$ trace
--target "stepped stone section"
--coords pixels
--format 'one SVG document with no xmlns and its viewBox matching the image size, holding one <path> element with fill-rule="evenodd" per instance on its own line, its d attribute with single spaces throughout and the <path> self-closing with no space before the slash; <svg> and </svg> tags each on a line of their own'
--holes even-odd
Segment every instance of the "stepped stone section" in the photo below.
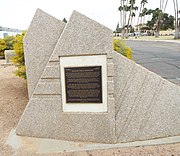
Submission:
<svg viewBox="0 0 180 156">
<path fill-rule="evenodd" d="M 74 11 L 69 21 L 64 29 L 62 34 L 56 46 L 54 51 L 45 68 L 33 94 L 23 115 L 18 125 L 17 130 L 17 134 L 24 135 L 40 137 L 47 137 L 59 139 L 73 140 L 86 141 L 99 142 L 114 143 L 116 142 L 115 133 L 115 115 L 114 96 L 113 67 L 113 63 L 111 53 L 107 53 L 112 51 L 112 30 L 105 27 L 94 21 L 75 11 Z M 60 66 L 59 57 L 66 55 L 66 56 L 97 55 L 106 55 L 107 68 L 108 90 L 107 96 L 108 106 L 108 112 L 102 113 L 69 113 L 63 112 L 62 107 L 62 102 L 60 70 Z"/>
<path fill-rule="evenodd" d="M 94 21 L 79 13 L 74 11 L 69 21 L 63 31 L 56 45 L 53 52 L 41 74 L 35 89 L 16 129 L 16 133 L 21 135 L 69 140 L 90 142 L 113 143 L 126 142 L 138 140 L 144 140 L 169 136 L 180 135 L 180 87 L 171 83 L 121 55 L 113 51 L 112 42 L 112 31 Z M 107 101 L 108 111 L 95 113 L 91 112 L 63 112 L 62 98 L 60 65 L 59 58 L 64 56 L 68 57 L 75 56 L 91 56 L 94 55 L 106 55 L 107 69 Z M 30 35 L 28 41 L 32 39 Z M 32 70 L 30 74 L 35 74 Z"/>
<path fill-rule="evenodd" d="M 169 82 L 164 80 L 160 90 L 153 107 L 149 112 L 148 116 L 147 117 L 147 123 L 143 126 L 142 130 L 139 135 L 139 138 L 142 139 L 149 137 L 154 138 L 160 137 L 164 137 L 178 135 L 180 134 L 180 114 L 179 116 L 180 108 L 180 87 L 173 84 Z M 148 130 L 151 128 L 151 131 Z"/>
<path fill-rule="evenodd" d="M 115 75 L 115 95 L 116 117 L 116 132 L 117 142 L 127 142 L 131 141 L 152 139 L 171 136 L 180 135 L 180 97 L 180 87 L 168 81 L 163 79 L 159 76 L 138 65 L 117 53 L 115 51 L 113 54 L 114 66 L 116 74 Z"/>
<path fill-rule="evenodd" d="M 31 23 L 24 39 L 24 49 L 26 65 L 26 69 L 28 86 L 28 92 L 29 98 L 31 97 L 34 90 L 36 86 L 49 59 L 50 55 L 51 55 L 58 40 L 62 32 L 65 25 L 64 23 L 55 18 L 39 9 L 38 8 Z"/>
</svg>

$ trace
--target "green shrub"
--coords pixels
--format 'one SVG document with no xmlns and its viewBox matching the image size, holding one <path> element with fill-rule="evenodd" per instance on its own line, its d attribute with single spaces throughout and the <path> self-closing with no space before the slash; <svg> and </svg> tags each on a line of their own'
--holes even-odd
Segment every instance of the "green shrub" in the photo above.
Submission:
<svg viewBox="0 0 180 156">
<path fill-rule="evenodd" d="M 123 40 L 118 39 L 114 39 L 113 43 L 114 45 L 114 50 L 121 54 L 130 59 L 132 59 L 132 55 L 133 51 L 127 46 L 125 44 Z"/>
<path fill-rule="evenodd" d="M 16 41 L 15 42 L 15 37 L 13 36 L 6 36 L 4 39 L 5 42 L 7 47 L 6 48 L 5 50 L 13 50 L 14 49 L 14 45 Z"/>
<path fill-rule="evenodd" d="M 5 41 L 3 40 L 5 39 L 0 39 L 0 56 L 4 56 L 4 51 L 6 50 L 7 46 Z"/>
<path fill-rule="evenodd" d="M 4 56 L 4 51 L 7 50 L 13 50 L 13 47 L 15 43 L 15 37 L 13 36 L 7 36 L 3 39 L 0 39 L 0 56 Z"/>
<path fill-rule="evenodd" d="M 23 43 L 23 39 L 25 35 L 25 33 L 21 34 L 23 35 L 17 35 L 15 39 L 14 49 L 16 54 L 16 55 L 12 60 L 15 65 L 15 67 L 16 65 L 18 69 L 15 71 L 15 75 L 23 78 L 26 79 L 26 70 L 25 65 L 24 52 Z"/>
</svg>

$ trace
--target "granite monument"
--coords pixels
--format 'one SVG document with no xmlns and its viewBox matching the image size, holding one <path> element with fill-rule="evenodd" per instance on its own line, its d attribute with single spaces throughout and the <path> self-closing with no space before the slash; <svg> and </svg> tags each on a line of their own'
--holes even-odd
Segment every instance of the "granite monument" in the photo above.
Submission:
<svg viewBox="0 0 180 156">
<path fill-rule="evenodd" d="M 25 56 L 29 96 L 29 102 L 17 126 L 16 133 L 20 135 L 78 141 L 92 142 L 111 143 L 127 142 L 139 140 L 155 139 L 156 138 L 180 135 L 180 87 L 171 83 L 123 56 L 113 50 L 113 32 L 108 28 L 96 22 L 76 11 L 73 11 L 72 15 L 66 25 L 62 22 L 58 20 L 39 9 L 38 8 L 24 39 Z"/>
</svg>

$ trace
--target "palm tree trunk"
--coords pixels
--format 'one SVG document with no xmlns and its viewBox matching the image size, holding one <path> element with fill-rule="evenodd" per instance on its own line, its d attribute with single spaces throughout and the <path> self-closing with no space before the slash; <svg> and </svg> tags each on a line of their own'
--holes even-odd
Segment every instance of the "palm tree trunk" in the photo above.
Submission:
<svg viewBox="0 0 180 156">
<path fill-rule="evenodd" d="M 137 23 L 137 31 L 139 31 L 139 21 L 140 17 L 139 17 L 142 10 L 142 4 L 141 4 L 139 13 Z"/>
<path fill-rule="evenodd" d="M 163 10 L 164 6 L 164 0 L 161 1 L 161 5 L 160 9 Z"/>
<path fill-rule="evenodd" d="M 175 17 L 175 34 L 174 39 L 178 39 L 179 37 L 178 23 L 178 5 L 177 0 L 173 0 L 174 7 Z"/>
<path fill-rule="evenodd" d="M 127 31 L 128 33 L 130 22 L 130 21 L 132 14 L 133 4 L 131 4 L 130 13 L 129 14 L 127 26 Z"/>
<path fill-rule="evenodd" d="M 168 0 L 166 0 L 165 7 L 164 5 L 163 12 L 165 12 L 168 2 Z"/>
<path fill-rule="evenodd" d="M 176 0 L 176 4 L 177 18 L 177 38 L 180 39 L 180 24 L 179 13 L 178 0 Z"/>
<path fill-rule="evenodd" d="M 124 6 L 124 0 L 122 0 L 123 2 L 122 1 L 123 5 L 122 3 L 123 7 L 123 14 L 122 12 L 123 16 L 123 20 L 122 31 L 122 37 L 124 37 L 125 31 L 125 6 L 124 8 L 125 4 Z"/>
<path fill-rule="evenodd" d="M 156 38 L 159 37 L 159 33 L 160 35 L 159 31 L 160 33 L 161 21 L 163 17 L 164 4 L 164 0 L 160 0 L 160 8 L 161 12 L 159 14 L 157 24 L 156 32 L 155 36 Z M 167 5 L 167 0 L 166 3 L 165 5 Z"/>
<path fill-rule="evenodd" d="M 161 10 L 162 1 L 163 0 L 160 0 L 160 8 Z"/>
<path fill-rule="evenodd" d="M 125 24 L 126 26 L 127 14 L 127 10 L 125 10 Z M 126 0 L 126 6 L 128 6 L 128 0 Z"/>
<path fill-rule="evenodd" d="M 156 31 L 155 36 L 155 38 L 159 38 L 160 32 L 160 20 L 158 19 Z"/>
<path fill-rule="evenodd" d="M 123 26 L 123 21 L 122 14 L 122 10 L 120 10 L 120 22 L 122 28 Z M 120 7 L 122 7 L 122 0 L 120 0 Z"/>
<path fill-rule="evenodd" d="M 132 27 L 133 23 L 132 25 L 133 20 L 133 16 L 131 16 L 130 24 Z"/>
<path fill-rule="evenodd" d="M 140 21 L 141 25 L 142 24 L 143 18 L 143 16 L 141 16 Z M 139 31 L 141 35 L 141 26 L 139 26 Z M 144 6 L 145 4 L 142 5 L 142 10 L 144 10 Z"/>
</svg>

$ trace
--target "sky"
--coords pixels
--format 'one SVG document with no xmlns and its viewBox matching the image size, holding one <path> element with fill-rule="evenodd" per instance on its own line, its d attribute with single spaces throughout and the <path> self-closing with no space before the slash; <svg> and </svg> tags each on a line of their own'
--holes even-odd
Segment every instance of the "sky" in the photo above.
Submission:
<svg viewBox="0 0 180 156">
<path fill-rule="evenodd" d="M 0 0 L 0 26 L 19 29 L 22 30 L 26 30 L 30 24 L 31 21 L 37 8 L 39 8 L 60 20 L 61 20 L 65 17 L 68 20 L 70 17 L 73 10 L 75 10 L 87 16 L 113 30 L 115 30 L 120 17 L 119 16 L 118 8 L 119 4 L 119 0 Z M 151 7 L 151 9 L 159 7 L 159 0 L 148 0 L 148 4 L 146 6 L 149 10 Z M 174 15 L 173 4 L 173 0 L 169 0 L 169 2 L 166 9 L 166 12 L 172 15 Z M 140 6 L 140 0 L 137 0 L 137 5 Z"/>
</svg>

